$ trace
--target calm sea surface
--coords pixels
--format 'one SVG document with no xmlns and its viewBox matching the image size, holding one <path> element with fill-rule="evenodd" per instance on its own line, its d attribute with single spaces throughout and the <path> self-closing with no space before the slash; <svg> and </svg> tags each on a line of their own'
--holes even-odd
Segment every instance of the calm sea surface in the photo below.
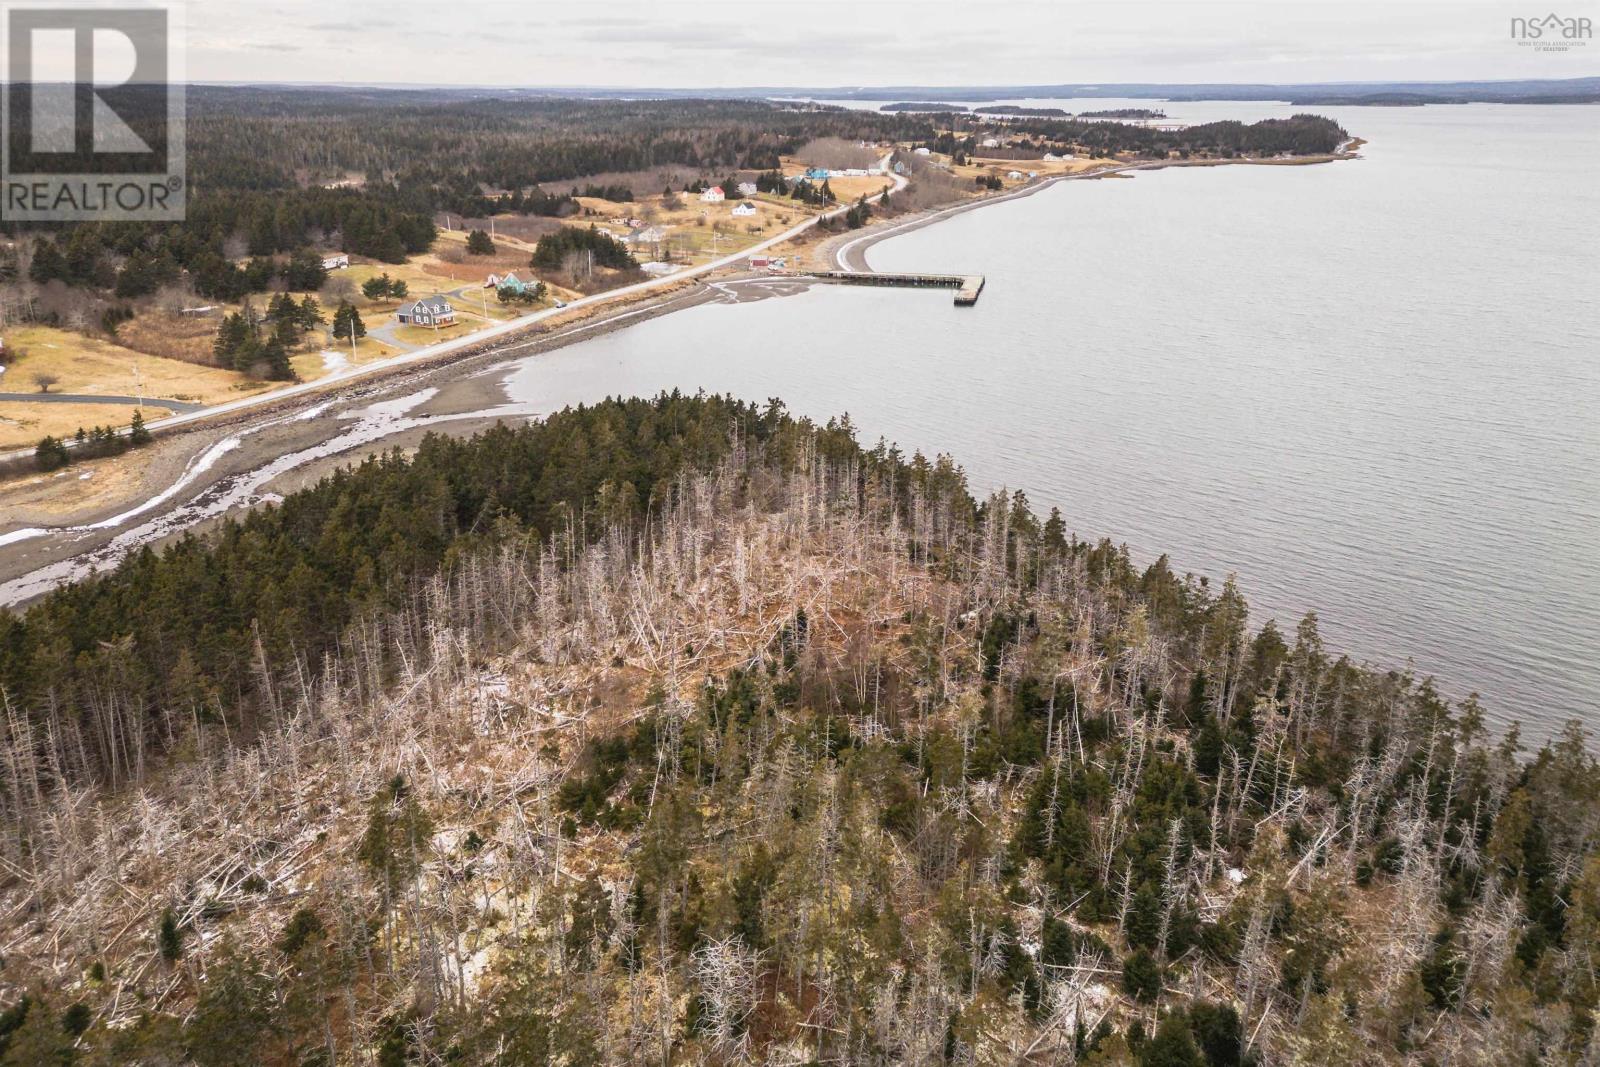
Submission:
<svg viewBox="0 0 1600 1067">
<path fill-rule="evenodd" d="M 1236 571 L 1259 622 L 1274 616 L 1287 631 L 1306 610 L 1318 610 L 1330 646 L 1382 664 L 1413 664 L 1453 696 L 1477 689 L 1497 722 L 1520 719 L 1539 737 L 1574 715 L 1600 728 L 1600 174 L 1600 107 L 1467 106 L 1322 110 L 1368 141 L 1362 160 L 1316 167 L 1219 167 L 1144 173 L 1129 179 L 1061 183 L 1035 196 L 979 210 L 875 246 L 868 258 L 876 269 L 985 272 L 989 285 L 976 309 L 954 309 L 949 293 L 820 287 L 798 297 L 692 309 L 522 363 L 508 380 L 513 396 L 548 409 L 574 401 L 678 387 L 784 399 L 793 411 L 821 418 L 847 411 L 864 437 L 955 456 L 979 493 L 1000 485 L 1024 490 L 1038 508 L 1059 505 L 1080 536 L 1123 540 L 1141 562 L 1169 552 L 1176 567 L 1219 578 Z M 1286 104 L 1213 102 L 1163 105 L 1179 121 L 1289 115 Z"/>
</svg>

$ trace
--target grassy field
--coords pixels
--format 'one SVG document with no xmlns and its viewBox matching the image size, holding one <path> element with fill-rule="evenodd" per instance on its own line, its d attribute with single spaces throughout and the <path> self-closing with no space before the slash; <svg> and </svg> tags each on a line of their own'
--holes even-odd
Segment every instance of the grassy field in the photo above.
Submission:
<svg viewBox="0 0 1600 1067">
<path fill-rule="evenodd" d="M 1039 160 L 1003 160 L 975 157 L 967 163 L 949 168 L 950 173 L 963 182 L 967 196 L 985 195 L 989 190 L 977 188 L 976 177 L 988 175 L 999 176 L 1005 189 L 1018 187 L 1031 180 L 1026 176 L 1032 173 L 1039 179 L 1082 172 L 1117 164 L 1119 160 L 1108 158 L 1078 159 L 1049 161 Z M 1014 171 L 1025 176 L 1021 179 L 1013 179 L 1007 176 Z"/>
<path fill-rule="evenodd" d="M 127 427 L 135 410 L 132 406 L 97 404 L 47 403 L 0 401 L 0 451 L 35 445 L 43 436 L 70 437 L 81 427 L 87 430 L 97 426 Z M 171 411 L 147 404 L 142 411 L 147 422 L 166 417 Z"/>
<path fill-rule="evenodd" d="M 230 307 L 204 317 L 186 316 L 158 309 L 144 310 L 133 319 L 120 325 L 117 332 L 118 344 L 140 352 L 206 366 L 211 365 L 213 344 L 222 314 L 233 311 L 238 307 Z"/>
<path fill-rule="evenodd" d="M 100 507 L 126 501 L 144 485 L 157 486 L 180 471 L 186 456 L 182 451 L 164 454 L 160 448 L 135 449 L 118 456 L 78 462 L 62 470 L 47 473 L 31 472 L 0 482 L 0 517 L 24 525 L 55 523 L 81 517 L 82 509 Z"/>
<path fill-rule="evenodd" d="M 459 316 L 454 325 L 435 328 L 410 325 L 404 325 L 396 328 L 393 335 L 397 341 L 421 347 L 441 343 L 456 339 L 472 332 L 483 325 L 482 320 L 467 320 Z"/>
<path fill-rule="evenodd" d="M 762 194 L 747 199 L 759 209 L 754 217 L 735 217 L 732 210 L 745 200 L 732 200 L 715 203 L 702 202 L 697 194 L 678 192 L 671 198 L 655 193 L 624 204 L 580 196 L 578 203 L 590 213 L 567 221 L 569 225 L 595 224 L 619 239 L 628 231 L 625 219 L 640 219 L 665 231 L 660 247 L 646 246 L 633 250 L 641 262 L 666 254 L 694 265 L 747 248 L 789 228 L 817 211 L 786 197 Z"/>
<path fill-rule="evenodd" d="M 454 266 L 454 277 L 449 273 L 449 268 L 430 256 L 418 256 L 403 264 L 386 264 L 380 263 L 354 264 L 349 268 L 336 272 L 336 277 L 348 279 L 356 288 L 351 300 L 358 308 L 381 306 L 391 309 L 403 301 L 386 297 L 374 300 L 361 295 L 361 286 L 370 279 L 386 274 L 392 279 L 404 281 L 408 290 L 407 301 L 449 291 L 467 283 L 481 283 L 483 277 L 475 268 L 464 265 Z"/>
<path fill-rule="evenodd" d="M 349 341 L 334 341 L 324 332 L 319 343 L 309 350 L 299 353 L 291 358 L 291 365 L 302 381 L 315 380 L 352 365 L 363 365 L 395 355 L 399 350 L 369 335 L 358 341 L 353 352 Z M 373 315 L 371 322 L 379 321 L 379 317 Z M 363 321 L 368 322 L 369 318 L 363 315 Z"/>
<path fill-rule="evenodd" d="M 217 403 L 265 388 L 267 384 L 251 380 L 235 372 L 142 353 L 113 342 L 47 326 L 23 326 L 6 333 L 7 349 L 25 354 L 13 361 L 3 378 L 4 391 L 23 392 L 35 390 L 34 375 L 45 374 L 58 378 L 51 392 L 114 395 L 137 395 L 142 390 L 142 395 L 202 403 Z M 214 332 L 217 320 L 207 320 Z"/>
</svg>

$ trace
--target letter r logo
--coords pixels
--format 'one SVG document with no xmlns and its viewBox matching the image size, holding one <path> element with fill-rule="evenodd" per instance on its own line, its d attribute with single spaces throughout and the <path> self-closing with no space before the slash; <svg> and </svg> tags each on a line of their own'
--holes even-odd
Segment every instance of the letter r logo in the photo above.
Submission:
<svg viewBox="0 0 1600 1067">
<path fill-rule="evenodd" d="M 79 26 L 71 29 L 35 27 L 28 45 L 33 71 L 33 86 L 30 115 L 32 152 L 77 152 L 76 121 L 71 125 L 54 120 L 59 116 L 76 115 L 76 103 L 81 87 L 87 90 L 90 106 L 91 152 L 148 152 L 152 149 L 107 103 L 100 91 L 128 84 L 137 70 L 137 46 L 123 29 Z"/>
<path fill-rule="evenodd" d="M 152 7 L 10 7 L 6 10 L 8 81 L 13 88 L 8 101 L 8 143 L 14 166 L 21 170 L 38 157 L 78 156 L 81 170 L 100 170 L 102 165 L 86 161 L 115 155 L 119 170 L 164 170 L 168 81 L 168 11 Z M 56 169 L 41 159 L 42 169 Z"/>
<path fill-rule="evenodd" d="M 185 136 L 184 0 L 0 0 L 0 219 L 9 222 L 168 221 L 184 218 L 187 200 Z"/>
</svg>

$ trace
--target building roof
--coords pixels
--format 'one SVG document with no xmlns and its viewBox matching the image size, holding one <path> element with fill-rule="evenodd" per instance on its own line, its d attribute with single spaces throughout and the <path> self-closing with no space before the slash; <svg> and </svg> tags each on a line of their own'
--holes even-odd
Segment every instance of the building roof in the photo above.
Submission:
<svg viewBox="0 0 1600 1067">
<path fill-rule="evenodd" d="M 397 315 L 406 315 L 413 314 L 419 309 L 435 314 L 454 311 L 453 306 L 441 295 L 434 295 L 403 304 L 397 310 Z"/>
</svg>

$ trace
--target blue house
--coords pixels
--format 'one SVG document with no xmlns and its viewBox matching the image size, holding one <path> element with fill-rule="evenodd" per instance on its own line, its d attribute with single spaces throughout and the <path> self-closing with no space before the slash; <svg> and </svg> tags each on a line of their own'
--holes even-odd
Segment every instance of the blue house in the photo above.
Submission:
<svg viewBox="0 0 1600 1067">
<path fill-rule="evenodd" d="M 805 177 L 809 180 L 819 181 L 828 179 L 831 173 L 829 169 L 820 167 L 809 167 L 805 173 Z"/>
<path fill-rule="evenodd" d="M 455 321 L 455 310 L 443 296 L 436 295 L 401 305 L 396 311 L 397 320 L 402 324 L 435 327 L 453 325 Z"/>
</svg>

